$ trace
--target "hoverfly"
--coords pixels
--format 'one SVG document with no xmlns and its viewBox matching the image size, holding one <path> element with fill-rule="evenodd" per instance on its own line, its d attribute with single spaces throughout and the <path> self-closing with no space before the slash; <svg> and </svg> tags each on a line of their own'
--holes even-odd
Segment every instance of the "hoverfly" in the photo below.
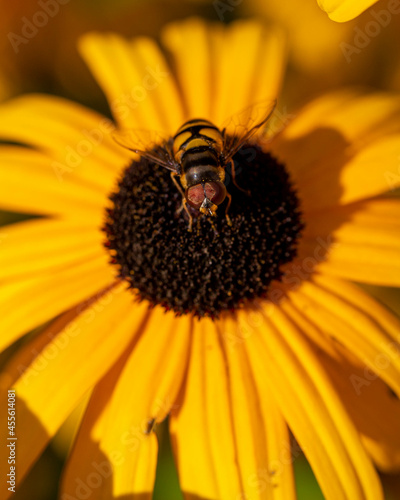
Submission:
<svg viewBox="0 0 400 500">
<path fill-rule="evenodd" d="M 125 148 L 171 171 L 171 178 L 182 197 L 182 205 L 189 217 L 189 232 L 192 228 L 192 216 L 187 206 L 188 205 L 206 216 L 215 217 L 218 207 L 228 197 L 228 201 L 225 213 L 228 223 L 230 224 L 228 213 L 231 202 L 231 196 L 226 189 L 225 180 L 225 169 L 231 164 L 232 181 L 239 190 L 246 191 L 237 185 L 233 157 L 243 146 L 254 135 L 267 123 L 275 108 L 276 101 L 269 101 L 247 109 L 233 118 L 221 130 L 207 119 L 192 119 L 185 122 L 172 138 L 156 143 L 146 150 L 138 147 L 143 141 L 132 130 L 122 131 L 114 134 L 115 141 Z M 234 129 L 234 133 L 228 134 L 227 129 Z"/>
</svg>

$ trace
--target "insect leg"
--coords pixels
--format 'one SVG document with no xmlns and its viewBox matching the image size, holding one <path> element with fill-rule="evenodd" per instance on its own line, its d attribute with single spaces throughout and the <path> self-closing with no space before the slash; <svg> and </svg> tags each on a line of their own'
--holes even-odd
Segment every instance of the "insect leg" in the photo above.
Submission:
<svg viewBox="0 0 400 500">
<path fill-rule="evenodd" d="M 182 196 L 183 199 L 184 197 L 184 192 L 183 192 L 181 187 L 176 179 L 176 178 L 178 174 L 175 172 L 171 172 L 170 174 L 171 178 L 175 185 L 178 190 Z"/>
<path fill-rule="evenodd" d="M 187 205 L 187 201 L 185 197 L 183 197 L 182 203 L 183 207 L 185 210 L 189 218 L 189 224 L 188 231 L 191 232 L 192 230 L 192 228 L 193 218 L 188 209 Z"/>
<path fill-rule="evenodd" d="M 187 205 L 187 201 L 184 195 L 184 193 L 181 187 L 176 179 L 177 175 L 179 175 L 174 172 L 170 173 L 171 178 L 178 190 L 182 196 L 182 204 L 178 212 L 179 214 L 184 208 L 189 218 L 189 226 L 188 231 L 191 232 L 192 230 L 192 226 L 193 220 L 192 216 L 189 211 Z"/>
<path fill-rule="evenodd" d="M 225 212 L 225 216 L 229 226 L 233 225 L 232 224 L 231 220 L 228 214 L 228 211 L 230 207 L 232 199 L 232 197 L 227 191 L 226 195 L 228 199 L 227 207 L 226 208 Z"/>
<path fill-rule="evenodd" d="M 231 168 L 232 180 L 234 185 L 240 190 L 248 195 L 252 194 L 251 193 L 250 190 L 247 190 L 242 188 L 237 184 L 236 180 L 236 176 L 234 163 L 233 159 L 230 160 Z"/>
<path fill-rule="evenodd" d="M 146 427 L 143 432 L 145 435 L 149 435 L 154 429 L 155 428 L 156 420 L 153 418 L 152 418 L 148 420 L 146 424 Z"/>
</svg>

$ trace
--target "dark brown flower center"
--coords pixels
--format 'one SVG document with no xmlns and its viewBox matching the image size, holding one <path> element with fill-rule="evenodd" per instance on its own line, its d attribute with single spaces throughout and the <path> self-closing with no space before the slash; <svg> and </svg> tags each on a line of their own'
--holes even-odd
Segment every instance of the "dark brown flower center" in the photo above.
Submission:
<svg viewBox="0 0 400 500">
<path fill-rule="evenodd" d="M 211 219 L 190 208 L 193 218 L 193 231 L 188 231 L 188 215 L 181 209 L 182 197 L 171 180 L 169 171 L 142 158 L 132 162 L 124 172 L 117 191 L 110 196 L 115 207 L 108 212 L 105 228 L 108 238 L 107 246 L 112 254 L 112 262 L 117 264 L 119 274 L 141 298 L 175 311 L 180 314 L 192 313 L 196 315 L 217 317 L 220 312 L 240 308 L 246 300 L 265 295 L 271 282 L 282 277 L 281 266 L 295 258 L 298 238 L 303 227 L 298 200 L 285 167 L 255 145 L 246 145 L 234 156 L 237 183 L 242 189 L 250 191 L 250 195 L 234 186 L 227 168 L 226 188 L 233 198 L 228 214 L 232 224 L 230 225 L 225 215 L 228 198 L 218 208 L 217 217 Z"/>
</svg>

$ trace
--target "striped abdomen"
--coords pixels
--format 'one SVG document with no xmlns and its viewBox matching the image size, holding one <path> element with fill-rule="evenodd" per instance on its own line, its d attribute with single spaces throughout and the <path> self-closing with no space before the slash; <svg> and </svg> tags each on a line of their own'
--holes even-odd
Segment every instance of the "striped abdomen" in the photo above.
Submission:
<svg viewBox="0 0 400 500">
<path fill-rule="evenodd" d="M 173 153 L 176 161 L 180 164 L 183 160 L 183 157 L 189 152 L 195 152 L 205 148 L 214 150 L 214 151 L 218 157 L 221 153 L 223 148 L 223 138 L 221 133 L 218 128 L 213 125 L 210 121 L 201 119 L 196 119 L 188 121 L 182 125 L 173 138 Z"/>
</svg>

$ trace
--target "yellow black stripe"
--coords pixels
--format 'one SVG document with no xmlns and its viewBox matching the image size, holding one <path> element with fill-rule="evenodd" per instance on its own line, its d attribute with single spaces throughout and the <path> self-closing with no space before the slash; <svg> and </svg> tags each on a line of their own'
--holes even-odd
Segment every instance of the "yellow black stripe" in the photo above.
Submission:
<svg viewBox="0 0 400 500">
<path fill-rule="evenodd" d="M 180 162 L 184 155 L 190 152 L 198 151 L 198 149 L 208 148 L 212 147 L 217 154 L 223 150 L 223 140 L 222 135 L 218 128 L 213 125 L 210 121 L 202 119 L 194 119 L 188 121 L 180 127 L 173 139 L 173 150 L 176 160 Z"/>
</svg>

